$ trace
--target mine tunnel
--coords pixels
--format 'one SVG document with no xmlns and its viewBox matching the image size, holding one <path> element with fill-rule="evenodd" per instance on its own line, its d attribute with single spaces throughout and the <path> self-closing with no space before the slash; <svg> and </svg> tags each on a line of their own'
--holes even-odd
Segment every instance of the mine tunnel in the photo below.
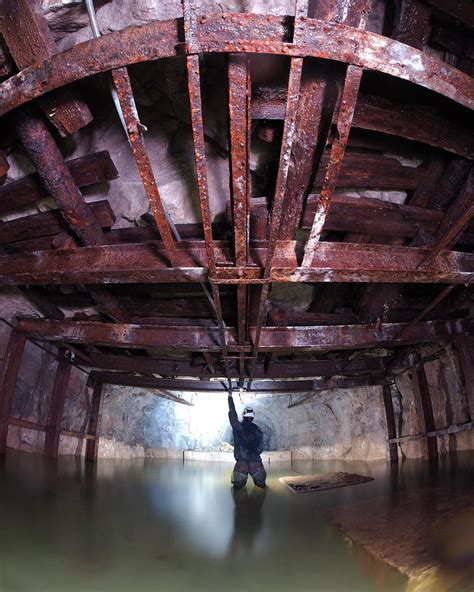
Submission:
<svg viewBox="0 0 474 592">
<path fill-rule="evenodd" d="M 0 592 L 242 592 L 469 592 L 474 590 L 474 331 L 473 308 L 474 4 L 468 0 L 41 0 L 1 0 L 0 13 Z"/>
</svg>

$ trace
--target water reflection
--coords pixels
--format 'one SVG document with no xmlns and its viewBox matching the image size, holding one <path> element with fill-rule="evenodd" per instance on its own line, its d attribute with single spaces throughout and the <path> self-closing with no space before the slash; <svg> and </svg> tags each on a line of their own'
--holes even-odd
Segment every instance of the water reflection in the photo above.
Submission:
<svg viewBox="0 0 474 592">
<path fill-rule="evenodd" d="M 395 494 L 436 485 L 454 490 L 472 486 L 472 455 L 458 456 L 456 465 L 442 458 L 436 471 L 425 464 L 411 461 L 395 467 L 382 463 L 312 462 L 271 464 L 268 468 L 268 493 L 251 485 L 233 494 L 229 484 L 232 464 L 143 460 L 138 459 L 101 461 L 97 466 L 85 465 L 72 458 L 60 458 L 56 464 L 39 456 L 11 452 L 0 468 L 0 591 L 63 592 L 66 581 L 68 592 L 117 592 L 165 590 L 171 592 L 269 589 L 273 592 L 379 592 L 402 592 L 407 581 L 400 576 L 392 576 L 390 570 L 348 547 L 343 536 L 325 521 L 325 509 L 383 496 L 389 505 L 397 502 Z M 371 483 L 313 494 L 292 494 L 279 480 L 279 476 L 338 470 L 363 474 L 376 478 Z M 419 512 L 432 511 L 429 501 Z"/>
<path fill-rule="evenodd" d="M 251 556 L 255 549 L 257 539 L 263 525 L 263 505 L 268 492 L 268 488 L 263 489 L 258 487 L 247 486 L 240 489 L 232 489 L 231 492 L 234 503 L 234 523 L 232 536 L 228 551 L 228 557 L 232 559 L 239 559 L 243 556 Z"/>
</svg>

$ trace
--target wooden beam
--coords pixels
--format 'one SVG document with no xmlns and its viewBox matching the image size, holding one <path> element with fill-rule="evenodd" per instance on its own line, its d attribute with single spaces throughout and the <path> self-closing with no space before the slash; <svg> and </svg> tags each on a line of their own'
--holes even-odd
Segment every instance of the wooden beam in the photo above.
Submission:
<svg viewBox="0 0 474 592">
<path fill-rule="evenodd" d="M 218 328 L 147 325 L 112 324 L 90 321 L 53 321 L 41 319 L 19 318 L 18 328 L 30 336 L 43 340 L 56 342 L 60 341 L 93 345 L 120 347 L 162 349 L 173 351 L 220 351 Z M 413 327 L 401 339 L 395 338 L 406 325 L 402 323 L 392 323 L 379 326 L 367 325 L 291 327 L 269 327 L 262 329 L 261 349 L 268 352 L 327 351 L 341 349 L 352 349 L 401 345 L 435 340 L 437 337 L 453 335 L 474 330 L 474 319 L 463 319 L 452 321 L 425 321 Z M 235 328 L 226 328 L 226 337 L 231 351 L 250 351 L 252 346 L 238 346 Z M 254 339 L 255 329 L 251 329 L 250 334 Z"/>
<path fill-rule="evenodd" d="M 53 458 L 57 458 L 58 456 L 62 417 L 67 391 L 68 383 L 72 367 L 70 363 L 65 357 L 65 350 L 59 350 L 60 359 L 58 363 L 51 399 L 49 405 L 45 443 L 44 454 Z"/>
<path fill-rule="evenodd" d="M 207 379 L 214 375 L 222 378 L 225 374 L 221 364 L 214 363 L 214 373 L 209 369 L 207 361 L 203 358 L 199 361 L 188 361 L 180 359 L 151 358 L 147 357 L 90 353 L 89 358 L 85 365 L 93 368 L 131 373 L 154 374 L 169 376 L 191 376 Z M 367 357 L 355 361 L 347 371 L 342 368 L 342 360 L 308 360 L 300 359 L 294 360 L 274 361 L 267 371 L 261 363 L 256 366 L 255 379 L 268 378 L 288 378 L 345 375 L 372 374 L 383 373 L 385 369 L 385 363 L 390 358 L 378 357 Z M 239 369 L 236 362 L 231 360 L 230 369 L 233 378 L 239 377 Z"/>
<path fill-rule="evenodd" d="M 111 159 L 108 151 L 103 151 L 66 161 L 65 163 L 71 174 L 76 185 L 80 188 L 86 187 L 94 184 L 106 182 L 118 178 L 118 172 Z M 34 173 L 24 177 L 10 182 L 0 188 L 0 216 L 13 210 L 32 205 L 37 201 L 46 198 L 49 194 L 38 173 Z"/>
<path fill-rule="evenodd" d="M 432 406 L 428 383 L 423 363 L 419 357 L 412 371 L 410 371 L 416 402 L 417 400 L 417 410 L 420 415 L 421 422 L 423 427 L 422 431 L 425 433 L 435 432 L 436 428 L 434 419 Z M 426 447 L 423 451 L 423 455 L 430 459 L 437 458 L 438 454 L 436 436 L 429 436 L 426 441 Z"/>
<path fill-rule="evenodd" d="M 68 226 L 64 221 L 59 210 L 50 210 L 32 215 L 18 218 L 5 222 L 0 222 L 0 248 L 7 252 L 11 249 L 14 249 L 16 244 L 23 241 L 32 241 L 36 239 L 48 236 L 50 237 L 51 247 L 55 237 L 61 233 L 68 231 Z M 109 228 L 115 223 L 115 216 L 107 200 L 91 203 L 89 206 L 97 224 L 104 229 Z"/>
<path fill-rule="evenodd" d="M 358 99 L 353 118 L 352 124 L 353 128 L 363 129 L 399 137 L 429 145 L 463 157 L 472 159 L 474 154 L 474 144 L 471 130 L 460 127 L 457 123 L 452 122 L 437 111 L 429 109 L 425 106 L 403 104 L 402 106 L 380 97 L 360 94 Z M 271 91 L 264 88 L 257 88 L 257 93 L 252 102 L 252 119 L 284 119 L 285 109 L 286 92 L 283 87 Z"/>
<path fill-rule="evenodd" d="M 0 372 L 0 455 L 5 455 L 7 447 L 8 426 L 15 385 L 22 356 L 26 340 L 26 336 L 13 329 L 4 355 L 2 366 Z"/>
<path fill-rule="evenodd" d="M 398 449 L 397 444 L 392 442 L 392 439 L 396 438 L 396 428 L 391 391 L 390 384 L 384 384 L 382 387 L 382 397 L 384 406 L 387 428 L 387 433 L 389 442 L 388 447 L 389 462 L 394 463 L 398 462 Z"/>
<path fill-rule="evenodd" d="M 426 438 L 430 438 L 440 436 L 455 434 L 462 432 L 471 430 L 474 428 L 474 424 L 472 422 L 468 422 L 463 424 L 457 424 L 443 428 L 435 430 L 431 432 L 403 436 L 389 440 L 389 444 L 394 444 Z"/>
<path fill-rule="evenodd" d="M 470 413 L 470 419 L 474 420 L 474 337 L 470 334 L 461 334 L 456 336 L 454 342 L 458 355 L 458 357 L 462 371 L 462 375 L 464 382 Z"/>
<path fill-rule="evenodd" d="M 2 34 L 11 55 L 20 71 L 31 65 L 39 67 L 58 51 L 51 31 L 41 11 L 38 0 L 3 0 L 0 6 L 2 17 Z M 63 88 L 50 95 L 42 97 L 39 102 L 42 109 L 61 135 L 66 136 L 72 134 L 89 123 L 93 117 L 87 105 L 82 101 L 74 98 L 70 88 Z"/>
<path fill-rule="evenodd" d="M 97 459 L 100 433 L 101 419 L 101 404 L 103 388 L 103 383 L 96 379 L 93 383 L 93 387 L 91 407 L 87 430 L 87 434 L 90 438 L 87 440 L 86 445 L 85 457 L 87 461 L 95 462 Z"/>
</svg>

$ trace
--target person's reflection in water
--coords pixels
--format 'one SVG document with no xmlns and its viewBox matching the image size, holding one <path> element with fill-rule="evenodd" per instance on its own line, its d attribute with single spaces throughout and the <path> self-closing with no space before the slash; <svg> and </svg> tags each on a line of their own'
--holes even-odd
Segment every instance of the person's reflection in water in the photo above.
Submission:
<svg viewBox="0 0 474 592">
<path fill-rule="evenodd" d="M 243 556 L 247 556 L 253 553 L 258 535 L 262 528 L 263 524 L 263 515 L 262 511 L 264 502 L 267 494 L 267 489 L 256 487 L 249 489 L 245 487 L 240 489 L 232 488 L 232 494 L 234 502 L 234 526 L 233 533 L 228 552 L 229 558 L 237 559 Z"/>
</svg>

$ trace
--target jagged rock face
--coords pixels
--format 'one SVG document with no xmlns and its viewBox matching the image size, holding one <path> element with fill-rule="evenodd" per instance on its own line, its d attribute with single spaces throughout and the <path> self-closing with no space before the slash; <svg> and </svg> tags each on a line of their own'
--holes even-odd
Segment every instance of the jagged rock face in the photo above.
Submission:
<svg viewBox="0 0 474 592">
<path fill-rule="evenodd" d="M 386 454 L 384 418 L 382 412 L 380 389 L 376 387 L 363 388 L 322 393 L 303 406 L 288 409 L 289 396 L 254 396 L 249 400 L 244 394 L 241 402 L 236 394 L 236 405 L 239 412 L 247 405 L 252 405 L 256 413 L 256 422 L 263 431 L 265 450 L 292 450 L 296 458 L 337 458 L 370 460 L 385 458 Z M 181 395 L 188 400 L 193 400 L 195 407 L 190 407 L 169 402 L 160 398 L 148 391 L 109 386 L 103 405 L 102 436 L 107 442 L 104 448 L 101 444 L 101 454 L 115 456 L 111 441 L 117 442 L 120 455 L 129 448 L 128 455 L 136 455 L 138 450 L 144 453 L 157 448 L 203 450 L 224 450 L 226 444 L 232 444 L 232 435 L 227 416 L 227 401 L 224 395 L 209 394 Z"/>
</svg>

